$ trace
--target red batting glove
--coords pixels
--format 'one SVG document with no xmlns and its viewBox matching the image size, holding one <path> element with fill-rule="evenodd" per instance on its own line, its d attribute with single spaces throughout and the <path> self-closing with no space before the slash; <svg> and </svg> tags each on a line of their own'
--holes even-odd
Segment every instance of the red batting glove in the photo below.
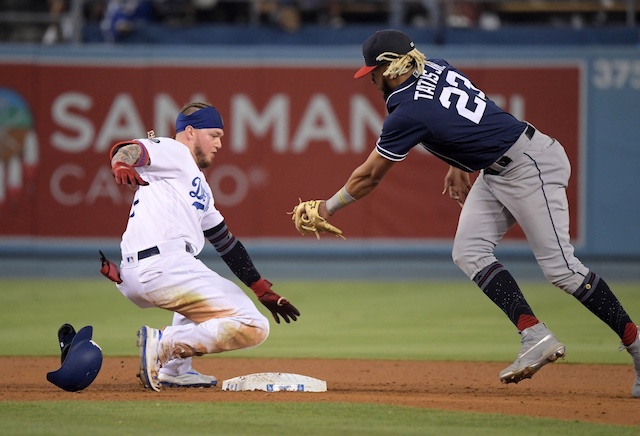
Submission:
<svg viewBox="0 0 640 436">
<path fill-rule="evenodd" d="M 103 252 L 99 250 L 101 263 L 101 267 L 100 272 L 106 277 L 112 281 L 118 284 L 122 283 L 123 281 L 120 276 L 119 270 L 115 264 L 111 260 L 107 259 Z"/>
<path fill-rule="evenodd" d="M 129 185 L 133 187 L 141 186 L 145 186 L 150 184 L 144 180 L 131 165 L 121 161 L 115 162 L 112 167 L 112 172 L 115 178 L 116 183 L 121 184 L 125 184 Z"/>
<path fill-rule="evenodd" d="M 262 278 L 253 283 L 250 287 L 254 292 L 261 303 L 270 310 L 276 322 L 280 323 L 279 315 L 288 323 L 290 323 L 290 319 L 296 321 L 300 313 L 286 298 L 280 296 L 271 290 L 272 283 Z"/>
</svg>

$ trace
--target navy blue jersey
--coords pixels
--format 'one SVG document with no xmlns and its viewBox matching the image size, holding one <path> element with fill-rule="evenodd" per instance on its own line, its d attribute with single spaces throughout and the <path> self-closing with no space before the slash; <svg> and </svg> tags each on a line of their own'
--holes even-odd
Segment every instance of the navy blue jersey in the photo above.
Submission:
<svg viewBox="0 0 640 436">
<path fill-rule="evenodd" d="M 382 132 L 376 146 L 379 153 L 389 160 L 398 161 L 405 159 L 411 148 L 419 144 L 437 157 L 451 165 L 468 172 L 479 170 L 488 167 L 505 153 L 524 131 L 527 125 L 499 107 L 460 72 L 441 59 L 428 59 L 426 63 L 424 72 L 420 75 L 415 74 L 391 93 L 386 101 L 389 114 L 384 122 Z"/>
</svg>

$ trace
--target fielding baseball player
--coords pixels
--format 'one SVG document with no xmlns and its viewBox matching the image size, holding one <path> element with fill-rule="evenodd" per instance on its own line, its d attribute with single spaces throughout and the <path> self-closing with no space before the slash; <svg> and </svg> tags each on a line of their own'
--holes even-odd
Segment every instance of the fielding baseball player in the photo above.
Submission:
<svg viewBox="0 0 640 436">
<path fill-rule="evenodd" d="M 637 327 L 603 279 L 578 261 L 570 242 L 568 204 L 565 190 L 570 176 L 570 163 L 561 144 L 526 122 L 520 121 L 498 107 L 461 72 L 442 59 L 426 59 L 406 34 L 395 30 L 384 30 L 376 33 L 363 43 L 364 65 L 353 77 L 358 78 L 368 75 L 384 97 L 389 112 L 375 147 L 364 163 L 355 169 L 343 187 L 327 201 L 313 200 L 301 203 L 294 208 L 293 217 L 296 228 L 303 234 L 327 232 L 342 236 L 341 231 L 326 221 L 333 213 L 370 193 L 395 163 L 404 160 L 414 146 L 419 145 L 451 166 L 444 180 L 444 192 L 463 206 L 453 246 L 453 260 L 508 317 L 521 335 L 522 347 L 515 361 L 498 375 L 503 383 L 516 383 L 532 376 L 543 366 L 565 355 L 565 346 L 534 314 L 513 277 L 495 257 L 493 248 L 517 221 L 524 231 L 538 263 L 549 281 L 574 297 L 614 331 L 632 357 L 636 374 L 632 395 L 640 398 L 640 340 Z M 481 171 L 472 187 L 468 173 Z"/>
<path fill-rule="evenodd" d="M 260 276 L 242 243 L 229 231 L 222 215 L 215 207 L 212 192 L 201 170 L 208 167 L 222 146 L 223 120 L 215 108 L 205 103 L 190 103 L 183 108 L 176 119 L 176 139 L 152 137 L 118 143 L 110 150 L 111 164 L 116 182 L 137 188 L 121 244 L 122 256 L 120 271 L 103 256 L 103 273 L 114 280 L 122 294 L 142 308 L 157 307 L 174 312 L 172 325 L 161 330 L 144 326 L 138 332 L 138 345 L 140 349 L 140 380 L 145 387 L 157 391 L 163 386 L 171 387 L 212 386 L 218 382 L 215 377 L 201 374 L 192 369 L 192 356 L 241 349 L 260 345 L 269 335 L 269 323 L 240 287 L 211 270 L 196 257 L 208 240 L 239 280 L 254 291 L 260 302 L 270 310 L 278 324 L 281 316 L 286 322 L 296 321 L 299 311 L 285 299 L 271 290 L 271 283 Z"/>
</svg>

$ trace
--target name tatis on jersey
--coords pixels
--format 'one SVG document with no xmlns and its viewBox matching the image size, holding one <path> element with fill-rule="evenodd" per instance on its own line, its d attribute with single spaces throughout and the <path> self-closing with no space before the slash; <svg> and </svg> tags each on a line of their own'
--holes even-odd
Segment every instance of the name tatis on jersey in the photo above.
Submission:
<svg viewBox="0 0 640 436">
<path fill-rule="evenodd" d="M 437 83 L 446 67 L 434 63 L 430 61 L 425 61 L 425 70 L 418 79 L 414 96 L 414 100 L 418 100 L 420 98 L 433 99 L 435 90 Z M 429 71 L 427 68 L 433 69 L 433 72 Z"/>
</svg>

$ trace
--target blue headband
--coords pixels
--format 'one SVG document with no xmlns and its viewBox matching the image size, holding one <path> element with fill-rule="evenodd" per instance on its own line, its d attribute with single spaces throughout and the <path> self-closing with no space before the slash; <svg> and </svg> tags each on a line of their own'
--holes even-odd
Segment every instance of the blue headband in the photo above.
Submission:
<svg viewBox="0 0 640 436">
<path fill-rule="evenodd" d="M 199 129 L 216 128 L 223 129 L 223 121 L 221 116 L 215 108 L 210 106 L 198 110 L 190 115 L 179 114 L 176 121 L 176 133 L 178 133 L 185 130 L 188 125 L 190 125 L 195 129 Z"/>
</svg>

